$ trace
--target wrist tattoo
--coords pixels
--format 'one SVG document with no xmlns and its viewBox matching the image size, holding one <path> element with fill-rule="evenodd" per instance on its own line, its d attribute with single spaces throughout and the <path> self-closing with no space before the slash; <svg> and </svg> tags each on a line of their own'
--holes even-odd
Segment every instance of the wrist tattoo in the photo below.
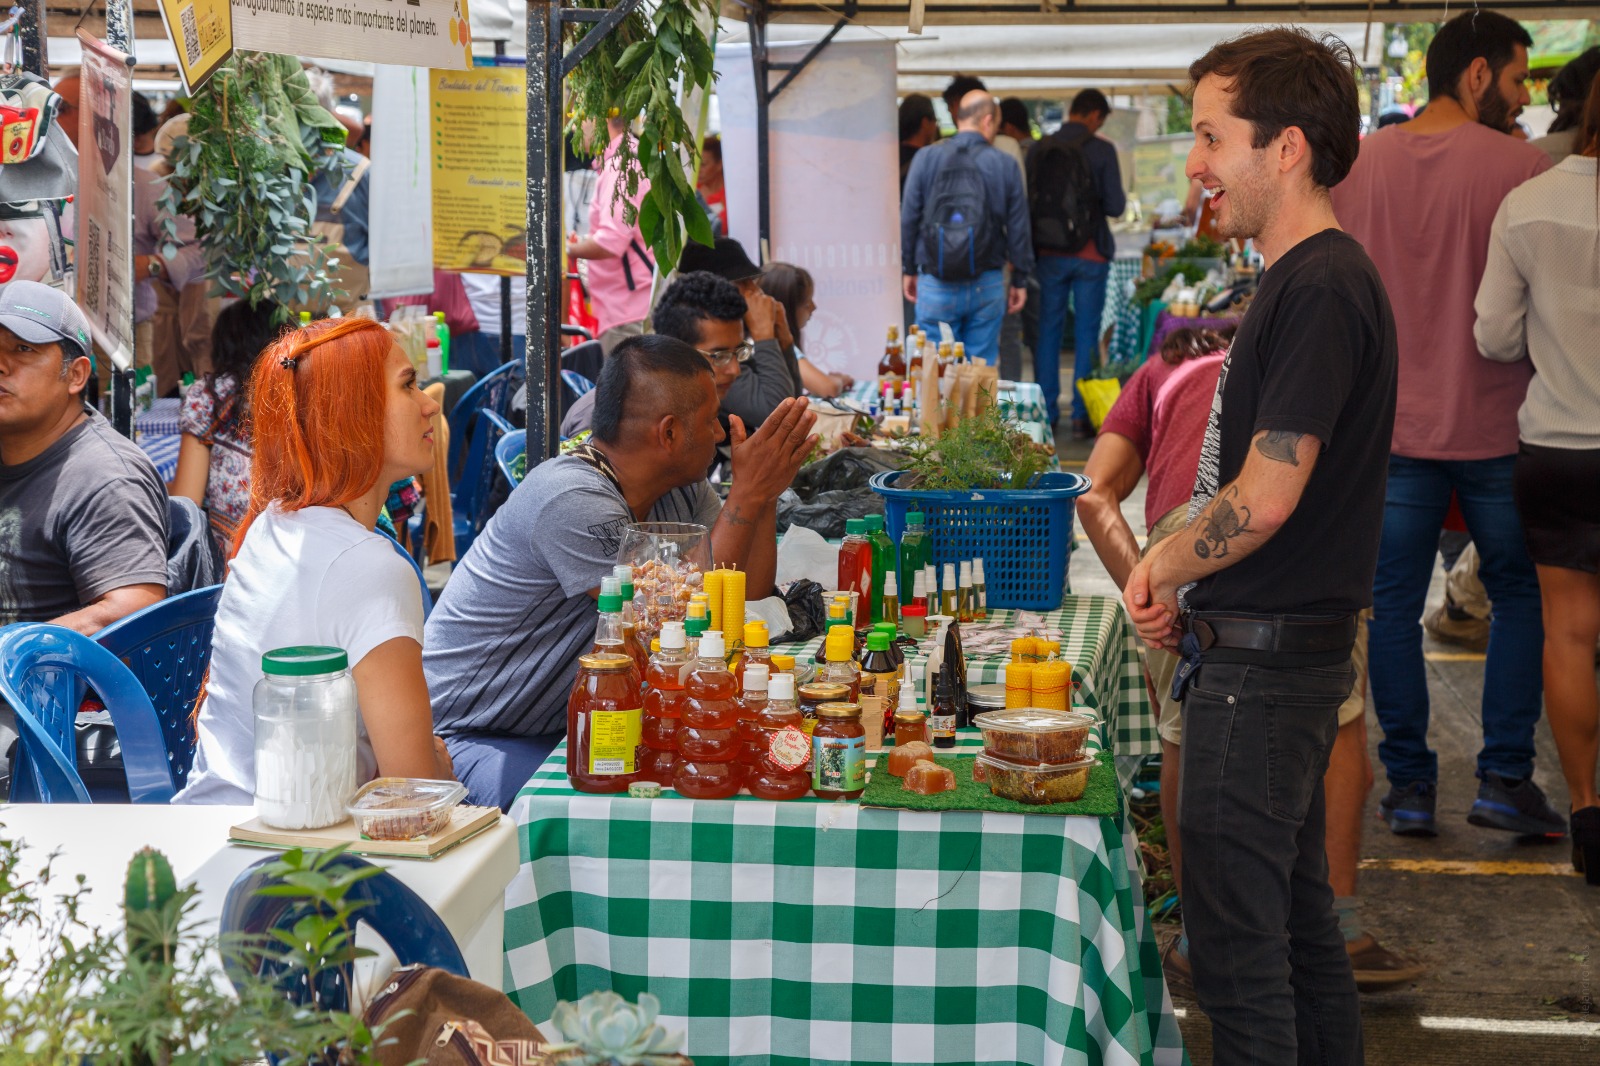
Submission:
<svg viewBox="0 0 1600 1066">
<path fill-rule="evenodd" d="M 1232 485 L 1216 498 L 1199 519 L 1200 537 L 1194 543 L 1195 554 L 1202 559 L 1227 557 L 1230 547 L 1230 541 L 1244 534 L 1253 532 L 1248 525 L 1251 515 L 1250 509 L 1241 503 L 1235 505 L 1239 495 L 1237 485 Z"/>
<path fill-rule="evenodd" d="M 731 508 L 725 507 L 722 513 L 722 517 L 728 522 L 730 526 L 745 526 L 752 525 L 754 520 L 742 516 L 739 508 L 736 506 Z"/>
<path fill-rule="evenodd" d="M 1277 430 L 1267 430 L 1255 443 L 1256 450 L 1267 458 L 1295 466 L 1299 465 L 1297 451 L 1298 445 L 1304 434 Z"/>
</svg>

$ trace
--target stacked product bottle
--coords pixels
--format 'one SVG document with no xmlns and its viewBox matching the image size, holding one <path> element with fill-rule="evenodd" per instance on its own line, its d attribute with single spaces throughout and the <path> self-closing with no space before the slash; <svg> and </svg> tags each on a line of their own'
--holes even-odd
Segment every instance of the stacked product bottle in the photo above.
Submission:
<svg viewBox="0 0 1600 1066">
<path fill-rule="evenodd" d="M 728 798 L 738 792 L 743 782 L 738 727 L 737 684 L 724 659 L 725 652 L 722 632 L 711 630 L 701 636 L 697 655 L 686 676 L 681 728 L 678 733 L 678 756 L 673 775 L 673 789 L 686 797 L 708 799 Z"/>
<path fill-rule="evenodd" d="M 669 620 L 662 625 L 659 651 L 652 656 L 646 672 L 646 689 L 643 702 L 642 747 L 640 762 L 640 778 L 668 786 L 672 783 L 684 698 L 684 674 L 689 661 L 684 623 Z"/>
<path fill-rule="evenodd" d="M 813 783 L 811 770 L 812 738 L 803 730 L 802 715 L 795 702 L 795 682 L 792 674 L 781 672 L 771 675 L 768 685 L 768 699 L 756 714 L 753 725 L 754 757 L 746 775 L 746 783 L 753 796 L 773 800 L 787 800 L 799 798 L 809 792 Z"/>
<path fill-rule="evenodd" d="M 756 735 L 756 719 L 769 701 L 769 681 L 770 667 L 765 664 L 753 664 L 746 669 L 741 683 L 742 690 L 736 704 L 740 745 L 740 758 L 744 774 L 748 775 L 758 756 L 758 743 Z"/>
</svg>

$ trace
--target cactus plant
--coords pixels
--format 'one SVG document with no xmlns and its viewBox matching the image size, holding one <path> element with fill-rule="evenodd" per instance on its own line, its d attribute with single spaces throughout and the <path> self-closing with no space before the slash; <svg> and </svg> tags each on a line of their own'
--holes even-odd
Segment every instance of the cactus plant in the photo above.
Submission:
<svg viewBox="0 0 1600 1066">
<path fill-rule="evenodd" d="M 124 892 L 124 922 L 127 933 L 129 954 L 153 963 L 172 965 L 176 941 L 176 915 L 172 915 L 173 901 L 179 898 L 175 875 L 169 862 L 161 852 L 147 847 L 136 853 L 129 863 Z"/>
<path fill-rule="evenodd" d="M 551 1019 L 565 1042 L 543 1048 L 557 1062 L 574 1066 L 682 1066 L 689 1061 L 675 1050 L 681 1039 L 655 1024 L 660 1008 L 659 999 L 648 993 L 641 993 L 637 1006 L 628 1003 L 619 995 L 609 990 L 589 994 L 575 1004 L 562 1001 L 557 1004 Z"/>
</svg>

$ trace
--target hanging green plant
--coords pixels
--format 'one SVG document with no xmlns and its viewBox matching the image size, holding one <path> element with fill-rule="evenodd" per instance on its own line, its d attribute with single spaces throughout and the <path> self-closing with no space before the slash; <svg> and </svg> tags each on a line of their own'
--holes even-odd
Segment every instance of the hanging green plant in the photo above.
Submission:
<svg viewBox="0 0 1600 1066">
<path fill-rule="evenodd" d="M 579 133 L 579 150 L 591 156 L 601 153 L 607 145 L 606 122 L 612 117 L 645 115 L 639 138 L 623 137 L 616 198 L 625 205 L 625 222 L 637 224 L 663 272 L 676 264 L 688 239 L 711 245 L 712 229 L 690 178 L 698 170 L 699 146 L 681 109 L 679 93 L 695 88 L 708 91 L 714 78 L 712 45 L 705 26 L 714 28 L 717 6 L 704 0 L 663 0 L 651 11 L 634 10 L 567 76 L 567 130 Z M 564 42 L 571 47 L 594 29 L 591 23 L 568 26 Z M 636 211 L 631 203 L 643 176 L 651 185 Z M 604 9 L 610 6 L 606 0 L 575 0 L 572 7 Z M 586 139 L 582 134 L 586 123 L 591 131 Z"/>
<path fill-rule="evenodd" d="M 253 307 L 269 299 L 282 306 L 330 303 L 336 294 L 328 275 L 330 262 L 319 243 L 306 241 L 317 206 L 308 176 L 327 164 L 346 136 L 343 126 L 317 103 L 303 70 L 293 57 L 259 52 L 237 52 L 193 96 L 187 134 L 174 140 L 173 170 L 162 198 L 167 255 L 176 239 L 176 215 L 192 217 L 210 278 L 219 292 L 248 300 Z"/>
</svg>

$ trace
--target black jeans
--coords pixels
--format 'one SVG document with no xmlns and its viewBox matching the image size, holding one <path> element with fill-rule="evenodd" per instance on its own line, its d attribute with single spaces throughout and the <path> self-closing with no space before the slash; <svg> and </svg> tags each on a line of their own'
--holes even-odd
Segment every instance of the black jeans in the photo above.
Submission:
<svg viewBox="0 0 1600 1066">
<path fill-rule="evenodd" d="M 1179 826 L 1183 849 L 1183 909 L 1197 998 L 1212 1022 L 1215 1066 L 1308 1064 L 1346 1066 L 1363 1062 L 1358 993 L 1335 914 L 1326 858 L 1323 780 L 1337 729 L 1337 709 L 1351 691 L 1353 673 L 1348 662 L 1337 666 L 1293 669 L 1220 663 L 1201 664 L 1190 683 L 1184 701 Z"/>
</svg>

